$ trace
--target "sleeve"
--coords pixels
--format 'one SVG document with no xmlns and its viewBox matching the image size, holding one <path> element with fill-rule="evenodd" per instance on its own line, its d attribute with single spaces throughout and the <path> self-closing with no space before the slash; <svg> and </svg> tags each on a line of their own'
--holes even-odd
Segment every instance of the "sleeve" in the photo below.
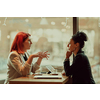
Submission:
<svg viewBox="0 0 100 100">
<path fill-rule="evenodd" d="M 21 62 L 20 57 L 18 54 L 12 53 L 9 57 L 12 67 L 20 74 L 23 75 L 27 75 L 29 73 L 31 66 L 31 65 L 26 62 L 24 63 Z"/>
<path fill-rule="evenodd" d="M 36 73 L 34 72 L 40 68 L 38 64 L 35 62 L 36 63 L 32 64 L 32 67 L 31 72 Z"/>
<path fill-rule="evenodd" d="M 76 70 L 76 72 L 79 71 L 81 68 L 82 60 L 82 56 L 81 55 L 77 55 L 74 60 L 72 65 L 70 67 L 70 61 L 69 60 L 65 60 L 64 63 L 64 68 L 66 76 L 72 75 Z"/>
<path fill-rule="evenodd" d="M 36 73 L 34 72 L 40 68 L 38 64 L 36 62 L 33 64 L 34 63 L 31 64 L 32 68 L 31 67 L 31 72 Z M 26 53 L 29 58 L 30 53 L 29 55 L 29 52 Z"/>
</svg>

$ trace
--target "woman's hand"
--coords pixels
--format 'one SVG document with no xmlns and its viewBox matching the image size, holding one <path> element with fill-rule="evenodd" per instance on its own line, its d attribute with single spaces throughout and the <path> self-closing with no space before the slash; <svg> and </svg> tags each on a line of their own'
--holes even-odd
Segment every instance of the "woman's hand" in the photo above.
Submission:
<svg viewBox="0 0 100 100">
<path fill-rule="evenodd" d="M 38 57 L 42 57 L 42 53 L 44 52 L 37 52 L 39 53 L 32 54 L 33 58 Z"/>
<path fill-rule="evenodd" d="M 48 51 L 44 52 L 38 52 L 37 54 L 39 58 L 38 57 L 37 64 L 40 65 L 43 58 L 46 58 L 48 60 L 50 54 L 47 53 Z"/>
<path fill-rule="evenodd" d="M 72 54 L 72 52 L 68 50 L 66 53 L 66 58 L 69 58 Z"/>
<path fill-rule="evenodd" d="M 62 72 L 62 75 L 66 75 L 64 69 Z"/>
<path fill-rule="evenodd" d="M 61 74 L 65 76 L 66 75 L 64 71 L 63 73 Z"/>
<path fill-rule="evenodd" d="M 50 53 L 49 55 L 47 50 L 46 52 L 40 52 L 39 55 L 41 58 L 46 58 L 48 60 Z"/>
<path fill-rule="evenodd" d="M 44 52 L 39 52 L 35 54 L 33 54 L 33 57 L 39 57 L 43 59 L 44 58 L 46 58 L 48 60 L 50 54 L 47 53 L 48 51 Z"/>
</svg>

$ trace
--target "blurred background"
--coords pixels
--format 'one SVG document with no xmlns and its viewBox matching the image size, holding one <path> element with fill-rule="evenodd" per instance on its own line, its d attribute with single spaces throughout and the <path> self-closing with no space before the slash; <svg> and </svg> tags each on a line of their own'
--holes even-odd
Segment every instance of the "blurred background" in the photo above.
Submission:
<svg viewBox="0 0 100 100">
<path fill-rule="evenodd" d="M 40 67 L 42 68 L 42 72 L 48 70 L 44 67 L 47 65 L 52 65 L 55 69 L 56 67 L 57 71 L 62 72 L 63 70 L 63 61 L 64 61 L 67 48 L 67 45 L 70 39 L 73 34 L 73 17 L 0 17 L 0 78 L 1 80 L 6 78 L 7 66 L 7 58 L 9 54 L 10 48 L 13 40 L 16 34 L 20 31 L 22 31 L 27 32 L 31 34 L 32 42 L 33 43 L 30 50 L 28 52 L 32 53 L 30 54 L 35 53 L 41 51 L 47 51 L 50 53 L 50 57 L 48 60 L 44 59 L 43 59 L 41 64 Z M 78 26 L 80 31 L 84 31 L 88 36 L 88 40 L 86 43 L 84 48 L 82 49 L 84 50 L 86 55 L 88 56 L 91 66 L 94 79 L 98 85 L 99 82 L 100 83 L 100 60 L 100 44 L 99 40 L 100 36 L 100 17 L 78 17 Z M 37 60 L 36 58 L 32 61 L 34 62 Z M 71 62 L 73 58 L 74 57 L 71 57 Z"/>
</svg>

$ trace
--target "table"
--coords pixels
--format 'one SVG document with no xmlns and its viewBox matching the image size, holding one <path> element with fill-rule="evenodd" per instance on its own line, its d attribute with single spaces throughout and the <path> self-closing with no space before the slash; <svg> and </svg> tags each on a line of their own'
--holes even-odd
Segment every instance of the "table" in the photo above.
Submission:
<svg viewBox="0 0 100 100">
<path fill-rule="evenodd" d="M 10 84 L 64 84 L 68 82 L 69 78 L 68 76 L 63 76 L 62 74 L 62 79 L 34 79 L 34 74 L 30 75 L 29 75 L 25 77 L 21 77 L 14 79 L 10 80 L 9 83 Z"/>
</svg>

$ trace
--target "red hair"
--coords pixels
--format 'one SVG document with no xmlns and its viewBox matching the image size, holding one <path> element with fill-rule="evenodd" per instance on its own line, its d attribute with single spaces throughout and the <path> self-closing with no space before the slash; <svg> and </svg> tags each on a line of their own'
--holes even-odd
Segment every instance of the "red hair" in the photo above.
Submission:
<svg viewBox="0 0 100 100">
<path fill-rule="evenodd" d="M 23 49 L 22 51 L 23 42 L 30 36 L 32 36 L 28 33 L 22 32 L 18 32 L 20 33 L 17 33 L 14 39 L 11 47 L 10 52 L 15 51 L 17 51 L 19 53 L 24 53 Z"/>
</svg>

